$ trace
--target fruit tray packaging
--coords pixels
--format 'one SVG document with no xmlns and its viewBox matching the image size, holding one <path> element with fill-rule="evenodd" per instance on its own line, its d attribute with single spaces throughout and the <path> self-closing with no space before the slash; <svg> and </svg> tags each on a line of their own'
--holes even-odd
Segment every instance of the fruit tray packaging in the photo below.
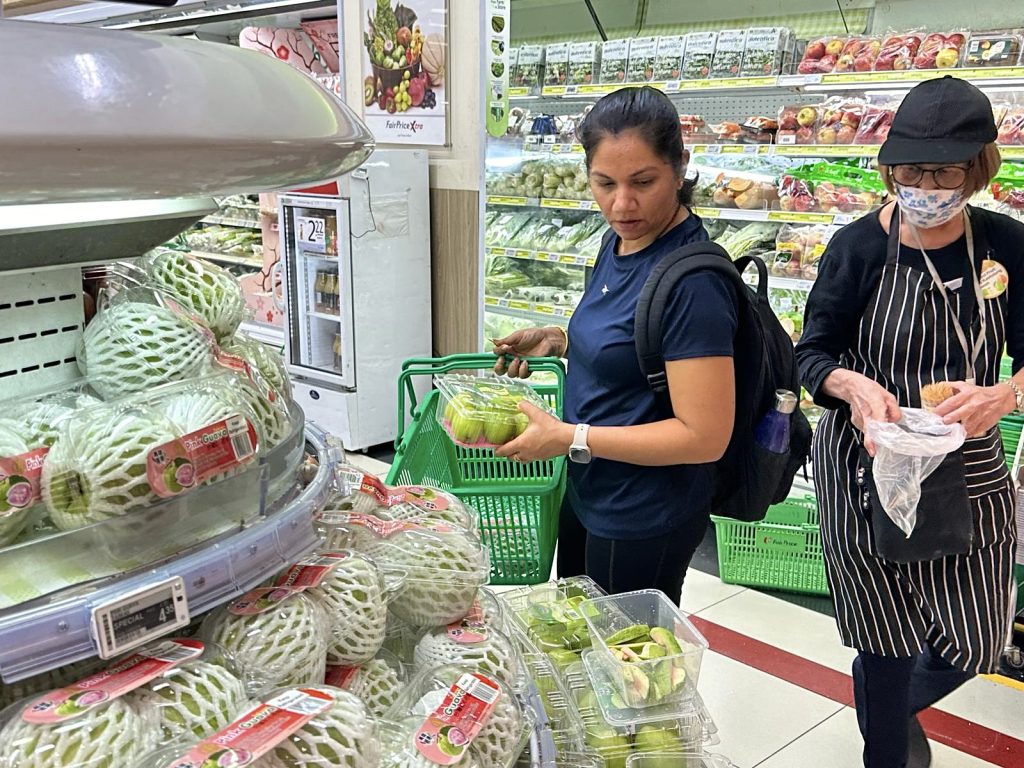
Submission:
<svg viewBox="0 0 1024 768">
<path fill-rule="evenodd" d="M 869 105 L 865 109 L 853 143 L 860 145 L 880 145 L 886 140 L 899 104 L 892 102 Z"/>
<path fill-rule="evenodd" d="M 695 695 L 691 700 L 672 710 L 657 708 L 658 718 L 648 717 L 640 710 L 632 710 L 614 724 L 605 717 L 602 700 L 606 702 L 615 694 L 605 681 L 595 685 L 582 661 L 565 670 L 566 687 L 583 723 L 584 745 L 601 757 L 602 768 L 621 766 L 633 755 L 662 755 L 701 751 L 704 746 L 716 742 L 717 729 L 699 697 Z"/>
<path fill-rule="evenodd" d="M 865 100 L 859 99 L 831 98 L 824 103 L 820 111 L 821 115 L 816 135 L 816 144 L 823 145 L 849 145 L 854 143 L 866 106 Z"/>
<path fill-rule="evenodd" d="M 1008 109 L 1000 124 L 999 124 L 997 141 L 1000 145 L 1009 146 L 1019 146 L 1024 145 L 1024 107 L 1015 106 Z"/>
<path fill-rule="evenodd" d="M 595 42 L 575 42 L 570 45 L 569 54 L 569 83 L 576 85 L 587 85 L 598 82 L 600 75 L 601 45 Z"/>
<path fill-rule="evenodd" d="M 548 725 L 559 751 L 568 750 L 582 739 L 584 731 L 583 724 L 575 705 L 566 688 L 562 675 L 547 656 L 532 649 L 524 650 L 524 669 L 537 691 L 548 720 Z"/>
<path fill-rule="evenodd" d="M 972 34 L 966 47 L 962 66 L 972 68 L 1010 66 L 1017 64 L 1021 54 L 1023 38 L 1020 34 L 1001 33 L 991 34 Z"/>
<path fill-rule="evenodd" d="M 568 84 L 569 68 L 569 57 L 570 47 L 569 43 L 554 43 L 546 46 L 545 53 L 545 65 L 544 86 L 563 86 Z"/>
<path fill-rule="evenodd" d="M 540 87 L 543 82 L 545 47 L 538 45 L 524 45 L 519 48 L 518 62 L 512 82 L 512 87 L 535 89 Z"/>
<path fill-rule="evenodd" d="M 766 210 L 775 208 L 778 202 L 778 195 L 775 183 L 745 176 L 742 172 L 722 172 L 715 180 L 715 186 L 712 196 L 713 206 L 725 208 L 736 208 L 744 210 Z"/>
<path fill-rule="evenodd" d="M 913 63 L 915 69 L 947 69 L 959 66 L 963 51 L 967 41 L 967 31 L 953 31 L 946 33 L 932 33 L 926 36 L 919 48 Z"/>
<path fill-rule="evenodd" d="M 817 276 L 818 264 L 832 235 L 832 227 L 817 225 L 799 225 L 785 224 L 780 228 L 776 243 L 776 257 L 769 266 L 772 274 L 784 277 L 812 280 Z"/>
<path fill-rule="evenodd" d="M 647 754 L 632 755 L 628 758 L 625 768 L 664 768 L 666 759 L 673 759 L 671 765 L 675 768 L 738 768 L 727 758 L 718 754 L 688 752 L 686 753 L 673 753 L 662 756 Z"/>
<path fill-rule="evenodd" d="M 600 83 L 625 83 L 626 79 L 629 56 L 629 38 L 606 40 L 602 44 L 600 78 Z"/>
<path fill-rule="evenodd" d="M 853 37 L 846 41 L 834 68 L 835 73 L 868 72 L 873 70 L 875 62 L 882 46 L 882 38 L 866 36 L 867 37 Z"/>
<path fill-rule="evenodd" d="M 921 45 L 923 34 L 919 30 L 903 33 L 890 33 L 884 41 L 875 62 L 875 71 L 899 71 L 912 69 Z"/>
<path fill-rule="evenodd" d="M 686 45 L 686 35 L 675 35 L 673 36 L 660 36 L 658 40 L 653 79 L 657 81 L 671 81 L 680 80 L 682 73 L 682 66 Z"/>
<path fill-rule="evenodd" d="M 441 399 L 437 413 L 438 421 L 456 444 L 469 448 L 494 448 L 505 444 L 524 432 L 530 421 L 519 409 L 519 404 L 524 400 L 550 413 L 551 409 L 531 386 L 507 377 L 485 376 L 481 377 L 456 374 L 437 376 L 436 383 Z"/>
<path fill-rule="evenodd" d="M 631 38 L 629 46 L 629 60 L 627 72 L 627 82 L 636 83 L 650 82 L 654 77 L 654 67 L 657 54 L 658 37 Z"/>
<path fill-rule="evenodd" d="M 467 717 L 465 731 L 476 733 L 469 743 L 486 765 L 495 768 L 512 768 L 529 741 L 536 722 L 536 714 L 532 708 L 523 705 L 511 687 L 501 680 L 484 672 L 475 663 L 434 665 L 423 669 L 411 681 L 385 716 L 388 720 L 398 722 L 411 718 L 422 722 L 433 714 L 443 710 L 446 700 L 459 694 L 470 697 L 483 693 L 479 698 L 484 705 L 477 717 Z M 436 744 L 446 754 L 443 729 Z"/>
<path fill-rule="evenodd" d="M 776 136 L 776 143 L 780 145 L 813 145 L 816 141 L 816 131 L 820 120 L 823 104 L 802 104 L 785 106 L 780 109 L 778 119 L 779 126 Z"/>
<path fill-rule="evenodd" d="M 674 699 L 682 699 L 695 694 L 702 658 L 708 643 L 681 611 L 661 592 L 654 590 L 643 590 L 587 600 L 579 607 L 590 630 L 593 648 L 598 655 L 597 661 L 605 668 L 625 707 L 635 709 L 658 706 Z"/>
<path fill-rule="evenodd" d="M 712 78 L 729 78 L 739 76 L 742 66 L 747 36 L 747 30 L 723 30 L 719 32 L 709 75 Z"/>
<path fill-rule="evenodd" d="M 747 33 L 740 75 L 746 77 L 773 75 L 782 72 L 788 57 L 792 56 L 793 44 L 792 33 L 788 28 L 776 27 L 750 28 Z"/>
<path fill-rule="evenodd" d="M 815 74 L 826 74 L 834 72 L 839 59 L 847 42 L 847 37 L 831 36 L 825 36 L 809 42 L 804 51 L 803 56 L 797 67 L 797 73 L 806 75 Z"/>
<path fill-rule="evenodd" d="M 713 31 L 707 32 L 693 32 L 686 35 L 686 45 L 683 63 L 682 74 L 683 79 L 691 80 L 708 78 L 710 74 L 718 37 L 718 33 Z"/>
</svg>

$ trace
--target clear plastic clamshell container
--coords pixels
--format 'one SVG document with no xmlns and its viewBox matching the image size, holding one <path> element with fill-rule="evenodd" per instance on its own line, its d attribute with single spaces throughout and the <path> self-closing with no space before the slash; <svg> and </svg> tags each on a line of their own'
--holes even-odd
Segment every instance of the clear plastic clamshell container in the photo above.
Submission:
<svg viewBox="0 0 1024 768">
<path fill-rule="evenodd" d="M 525 691 L 527 680 L 523 667 L 520 651 L 509 637 L 497 629 L 485 625 L 477 627 L 475 631 L 459 631 L 463 628 L 457 624 L 425 631 L 418 642 L 413 653 L 413 667 L 421 670 L 444 664 L 460 664 L 497 679 L 519 692 Z"/>
<path fill-rule="evenodd" d="M 420 753 L 414 742 L 414 736 L 423 723 L 423 718 L 409 717 L 396 722 L 382 721 L 380 727 L 382 750 L 380 768 L 435 768 L 437 764 Z M 457 768 L 487 768 L 471 743 L 469 747 L 453 765 Z"/>
<path fill-rule="evenodd" d="M 403 575 L 403 584 L 390 602 L 390 609 L 402 621 L 415 627 L 438 627 L 460 621 L 468 614 L 481 586 L 487 583 L 490 574 L 489 553 L 475 531 L 426 520 L 408 522 L 383 520 L 374 516 L 351 513 L 336 515 L 325 513 L 320 516 L 320 524 L 329 528 L 329 543 L 368 554 L 384 571 Z"/>
<path fill-rule="evenodd" d="M 661 592 L 654 590 L 643 590 L 586 600 L 579 607 L 592 636 L 592 645 L 597 656 L 593 661 L 605 669 L 620 698 L 616 701 L 624 708 L 656 707 L 695 695 L 702 657 L 709 644 L 681 611 Z"/>
<path fill-rule="evenodd" d="M 216 768 L 249 764 L 257 768 L 362 768 L 379 764 L 382 747 L 379 724 L 359 699 L 350 693 L 325 685 L 282 689 L 269 693 L 259 702 L 238 713 L 232 723 L 204 740 L 184 740 L 145 755 L 133 765 L 137 768 Z"/>
<path fill-rule="evenodd" d="M 395 703 L 408 682 L 410 667 L 389 651 L 382 648 L 375 657 L 359 665 L 350 667 L 328 664 L 325 680 L 327 684 L 351 692 L 364 702 L 373 716 L 382 717 Z"/>
<path fill-rule="evenodd" d="M 434 378 L 440 394 L 440 402 L 436 412 L 437 420 L 455 443 L 468 448 L 494 448 L 507 443 L 524 432 L 529 423 L 527 416 L 519 410 L 519 403 L 526 401 L 545 411 L 551 412 L 550 408 L 531 386 L 521 381 L 506 377 L 447 374 Z"/>
<path fill-rule="evenodd" d="M 669 766 L 673 768 L 738 768 L 724 756 L 715 754 L 688 752 L 690 753 L 652 754 L 636 754 L 629 757 L 626 763 L 626 768 L 665 768 Z"/>
<path fill-rule="evenodd" d="M 247 690 L 251 696 L 258 697 L 273 689 L 289 686 L 315 685 L 324 682 L 327 654 L 333 638 L 332 625 L 320 604 L 311 597 L 287 587 L 260 587 L 208 614 L 201 625 L 200 636 L 205 640 L 219 645 L 245 669 Z"/>
<path fill-rule="evenodd" d="M 485 675 L 487 681 L 498 693 L 492 709 L 471 744 L 485 765 L 491 768 L 511 768 L 528 743 L 536 721 L 536 715 L 533 710 L 523 706 L 513 690 L 499 679 Z M 464 682 L 481 672 L 476 667 L 460 664 L 451 664 L 425 668 L 412 680 L 386 717 L 391 720 L 402 720 L 409 717 L 423 719 L 442 708 L 448 696 L 467 687 Z"/>
<path fill-rule="evenodd" d="M 572 698 L 569 694 L 562 677 L 546 655 L 538 653 L 526 654 L 524 661 L 525 671 L 537 692 L 554 743 L 559 753 L 581 747 L 584 734 L 583 722 Z"/>
</svg>

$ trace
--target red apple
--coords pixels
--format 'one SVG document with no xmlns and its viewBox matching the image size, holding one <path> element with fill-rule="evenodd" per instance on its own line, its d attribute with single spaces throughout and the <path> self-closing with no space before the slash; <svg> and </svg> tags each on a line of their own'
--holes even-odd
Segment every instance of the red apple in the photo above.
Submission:
<svg viewBox="0 0 1024 768">
<path fill-rule="evenodd" d="M 779 121 L 779 130 L 788 131 L 794 131 L 800 128 L 796 111 L 791 109 L 787 109 L 780 114 Z"/>
<path fill-rule="evenodd" d="M 854 127 L 847 125 L 843 125 L 836 133 L 836 137 L 835 142 L 839 144 L 851 144 L 854 142 L 856 135 L 856 130 Z"/>
<path fill-rule="evenodd" d="M 854 62 L 854 69 L 859 72 L 864 72 L 871 71 L 874 62 L 868 55 L 861 55 L 856 58 Z"/>
<path fill-rule="evenodd" d="M 809 44 L 806 49 L 804 55 L 804 60 L 817 60 L 822 58 L 826 53 L 826 46 L 824 42 L 820 41 L 816 41 Z"/>
<path fill-rule="evenodd" d="M 820 60 L 819 64 L 822 72 L 832 72 L 835 68 L 837 61 L 837 56 L 831 54 L 827 54 Z"/>
<path fill-rule="evenodd" d="M 812 144 L 813 142 L 814 134 L 812 128 L 808 126 L 800 128 L 796 133 L 796 144 Z"/>
</svg>

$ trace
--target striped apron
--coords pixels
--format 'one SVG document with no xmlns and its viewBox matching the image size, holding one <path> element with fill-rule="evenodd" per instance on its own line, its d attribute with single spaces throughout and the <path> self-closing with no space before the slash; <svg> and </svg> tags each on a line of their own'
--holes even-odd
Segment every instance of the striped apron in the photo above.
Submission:
<svg viewBox="0 0 1024 768">
<path fill-rule="evenodd" d="M 813 450 L 814 472 L 827 574 L 835 605 L 837 622 L 844 645 L 884 656 L 913 656 L 929 642 L 951 665 L 971 673 L 989 673 L 996 668 L 1006 643 L 1012 612 L 1012 577 L 1016 540 L 1013 493 L 998 428 L 964 443 L 964 454 L 974 533 L 973 547 L 968 554 L 903 565 L 880 559 L 874 548 L 868 513 L 862 510 L 857 480 L 860 434 L 850 421 L 848 408 L 827 412 L 818 425 Z M 963 379 L 964 355 L 953 326 L 951 311 L 960 316 L 962 302 L 971 288 L 966 279 L 960 291 L 949 291 L 949 309 L 929 273 L 900 263 L 896 217 L 880 282 L 863 315 L 855 342 L 839 364 L 874 380 L 896 396 L 901 407 L 921 407 L 920 388 L 928 383 Z M 992 386 L 999 380 L 999 364 L 1005 340 L 1006 292 L 1002 296 L 985 301 L 986 333 L 975 371 L 978 386 Z M 974 311 L 974 324 L 966 331 L 972 339 L 980 330 L 980 315 Z M 987 256 L 982 248 L 976 263 Z"/>
</svg>

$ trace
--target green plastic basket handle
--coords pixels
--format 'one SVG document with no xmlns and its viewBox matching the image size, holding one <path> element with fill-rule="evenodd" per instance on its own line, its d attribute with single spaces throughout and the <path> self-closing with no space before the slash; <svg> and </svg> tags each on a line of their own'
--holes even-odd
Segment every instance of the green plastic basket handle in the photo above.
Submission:
<svg viewBox="0 0 1024 768">
<path fill-rule="evenodd" d="M 490 354 L 456 354 L 451 356 L 432 358 L 414 358 L 404 361 L 398 381 L 398 430 L 395 442 L 396 451 L 400 448 L 405 435 L 406 415 L 413 417 L 418 405 L 416 394 L 412 382 L 413 377 L 427 375 L 432 376 L 454 371 L 475 370 L 492 370 L 497 360 L 497 356 Z M 559 394 L 559 404 L 565 387 L 565 367 L 562 359 L 551 357 L 538 357 L 536 358 L 523 358 L 529 363 L 530 371 L 554 373 L 557 379 L 557 390 Z"/>
</svg>

